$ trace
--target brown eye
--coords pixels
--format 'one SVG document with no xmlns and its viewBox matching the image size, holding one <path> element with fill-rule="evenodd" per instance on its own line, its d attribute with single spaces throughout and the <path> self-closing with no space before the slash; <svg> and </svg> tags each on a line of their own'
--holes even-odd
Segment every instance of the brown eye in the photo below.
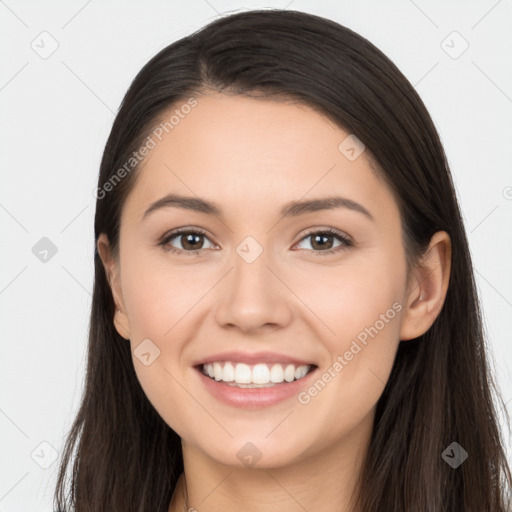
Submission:
<svg viewBox="0 0 512 512">
<path fill-rule="evenodd" d="M 204 248 L 203 246 L 206 240 L 209 240 L 205 233 L 199 230 L 185 229 L 173 232 L 164 238 L 160 244 L 167 250 L 171 252 L 185 252 L 197 254 L 200 250 Z M 171 244 L 171 241 L 178 242 L 178 247 Z"/>
<path fill-rule="evenodd" d="M 187 250 L 195 250 L 199 248 L 204 242 L 204 235 L 192 233 L 188 234 L 184 234 L 178 235 L 179 240 L 180 239 L 183 249 Z"/>
<path fill-rule="evenodd" d="M 347 237 L 338 231 L 331 229 L 326 230 L 312 231 L 303 237 L 301 241 L 309 239 L 311 240 L 310 245 L 313 252 L 320 254 L 330 254 L 347 248 L 353 245 L 352 241 Z M 336 238 L 340 243 L 334 246 Z"/>
<path fill-rule="evenodd" d="M 312 242 L 311 244 L 313 248 L 320 249 L 329 249 L 333 247 L 334 241 L 333 242 L 334 237 L 332 235 L 324 234 L 316 234 L 314 235 L 310 235 Z"/>
</svg>

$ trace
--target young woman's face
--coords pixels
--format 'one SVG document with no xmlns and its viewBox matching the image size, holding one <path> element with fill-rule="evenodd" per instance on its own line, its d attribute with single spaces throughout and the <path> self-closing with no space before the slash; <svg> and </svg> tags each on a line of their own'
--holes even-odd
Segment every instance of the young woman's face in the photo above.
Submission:
<svg viewBox="0 0 512 512">
<path fill-rule="evenodd" d="M 135 370 L 146 395 L 163 419 L 197 452 L 217 462 L 233 466 L 275 467 L 303 461 L 310 456 L 358 449 L 369 440 L 375 408 L 391 370 L 404 324 L 402 305 L 406 299 L 406 266 L 398 207 L 389 189 L 372 171 L 364 148 L 346 132 L 315 111 L 303 105 L 236 96 L 214 94 L 197 96 L 197 105 L 189 110 L 174 106 L 165 120 L 177 109 L 182 113 L 167 134 L 151 149 L 122 211 L 116 300 L 122 311 L 116 314 L 116 326 L 121 335 L 130 340 Z M 298 380 L 250 390 L 204 376 L 197 364 L 218 362 L 217 376 L 229 380 L 235 371 L 238 379 L 282 380 L 304 364 L 315 369 Z M 148 208 L 168 195 L 187 198 L 161 205 L 148 213 Z M 332 208 L 312 201 L 332 199 Z M 211 213 L 204 203 L 215 204 L 219 214 Z M 186 233 L 171 236 L 178 227 Z"/>
</svg>

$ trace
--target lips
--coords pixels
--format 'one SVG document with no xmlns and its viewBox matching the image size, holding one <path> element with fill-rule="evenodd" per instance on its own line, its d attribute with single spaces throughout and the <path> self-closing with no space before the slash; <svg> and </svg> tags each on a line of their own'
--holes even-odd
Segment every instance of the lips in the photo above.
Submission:
<svg viewBox="0 0 512 512">
<path fill-rule="evenodd" d="M 310 360 L 268 351 L 253 352 L 245 351 L 226 351 L 207 355 L 192 363 L 201 384 L 207 392 L 217 400 L 233 407 L 253 409 L 267 407 L 292 398 L 314 379 L 318 369 L 318 364 Z"/>
</svg>

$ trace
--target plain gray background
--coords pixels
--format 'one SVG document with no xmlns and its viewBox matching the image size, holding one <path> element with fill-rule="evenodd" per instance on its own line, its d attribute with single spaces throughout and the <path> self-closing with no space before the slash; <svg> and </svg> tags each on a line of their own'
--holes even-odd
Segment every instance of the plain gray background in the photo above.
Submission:
<svg viewBox="0 0 512 512">
<path fill-rule="evenodd" d="M 209 0 L 130 2 L 89 0 L 52 2 L 21 2 L 0 0 L 0 31 L 3 35 L 0 60 L 1 152 L 0 218 L 3 243 L 3 263 L 0 267 L 0 303 L 3 331 L 0 364 L 0 449 L 0 512 L 52 511 L 52 496 L 57 466 L 55 459 L 76 412 L 82 390 L 93 273 L 93 222 L 95 201 L 93 197 L 102 151 L 122 97 L 139 69 L 163 47 L 197 29 L 224 12 L 267 7 L 295 9 L 325 16 L 361 33 L 389 56 L 417 89 L 434 119 L 449 159 L 468 234 L 492 357 L 500 386 L 509 411 L 512 403 L 512 346 L 509 333 L 512 314 L 512 273 L 510 269 L 512 202 L 512 70 L 510 65 L 512 0 L 450 1 L 311 1 L 289 0 L 268 2 Z M 49 238 L 57 252 L 49 252 L 44 263 L 37 255 Z"/>
</svg>

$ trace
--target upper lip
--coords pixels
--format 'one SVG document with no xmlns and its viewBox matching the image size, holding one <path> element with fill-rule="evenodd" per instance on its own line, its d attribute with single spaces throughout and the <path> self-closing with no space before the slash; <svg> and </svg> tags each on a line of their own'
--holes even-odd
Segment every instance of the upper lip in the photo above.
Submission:
<svg viewBox="0 0 512 512">
<path fill-rule="evenodd" d="M 215 362 L 228 361 L 239 363 L 251 364 L 264 363 L 272 364 L 273 363 L 292 364 L 296 366 L 307 365 L 317 366 L 310 361 L 303 360 L 293 357 L 287 355 L 270 352 L 253 352 L 231 351 L 227 351 L 207 356 L 195 362 L 192 366 L 200 366 L 206 364 Z"/>
</svg>

